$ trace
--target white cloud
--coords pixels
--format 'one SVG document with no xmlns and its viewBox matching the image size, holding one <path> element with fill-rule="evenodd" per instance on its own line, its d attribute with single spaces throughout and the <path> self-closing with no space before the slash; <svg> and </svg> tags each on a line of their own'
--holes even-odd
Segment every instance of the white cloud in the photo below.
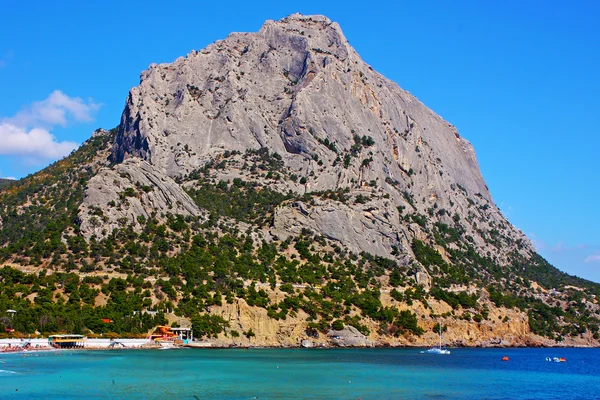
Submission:
<svg viewBox="0 0 600 400">
<path fill-rule="evenodd" d="M 545 242 L 541 240 L 531 239 L 532 244 L 533 244 L 535 249 L 539 252 L 545 250 L 546 246 L 546 244 Z"/>
<path fill-rule="evenodd" d="M 539 252 L 545 249 L 546 247 L 546 242 L 542 240 L 540 240 L 536 238 L 536 234 L 534 232 L 530 232 L 527 236 L 529 237 L 536 250 Z"/>
<path fill-rule="evenodd" d="M 42 128 L 34 128 L 28 131 L 7 123 L 2 123 L 0 126 L 0 154 L 5 155 L 11 155 L 24 156 L 30 158 L 57 159 L 69 154 L 73 150 L 78 147 L 78 143 L 67 141 L 59 142 L 50 132 Z"/>
<path fill-rule="evenodd" d="M 35 102 L 20 111 L 16 115 L 6 118 L 0 118 L 0 155 L 24 157 L 20 161 L 29 164 L 37 164 L 54 159 L 58 159 L 65 156 L 78 147 L 77 143 L 70 141 L 59 141 L 50 131 L 57 126 L 66 126 L 71 122 L 93 122 L 93 113 L 101 106 L 91 99 L 85 101 L 78 97 L 70 97 L 59 90 L 55 90 L 44 100 Z"/>
<path fill-rule="evenodd" d="M 92 114 L 101 106 L 90 99 L 86 102 L 78 97 L 70 97 L 58 90 L 51 93 L 47 99 L 34 103 L 25 109 L 20 111 L 13 117 L 4 119 L 3 121 L 22 128 L 39 127 L 43 127 L 49 129 L 57 125 L 66 126 L 69 118 L 79 122 L 89 122 L 93 121 Z"/>
<path fill-rule="evenodd" d="M 580 244 L 573 246 L 568 246 L 563 242 L 557 242 L 550 250 L 557 253 L 574 251 L 586 249 L 589 246 L 585 244 Z"/>
<path fill-rule="evenodd" d="M 596 252 L 595 254 L 589 255 L 589 256 L 585 258 L 584 263 L 600 263 L 600 252 Z"/>
</svg>

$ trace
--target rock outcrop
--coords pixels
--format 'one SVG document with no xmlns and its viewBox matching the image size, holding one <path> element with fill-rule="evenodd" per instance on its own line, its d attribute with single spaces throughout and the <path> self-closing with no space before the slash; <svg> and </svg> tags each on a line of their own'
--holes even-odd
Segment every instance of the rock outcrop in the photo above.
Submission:
<svg viewBox="0 0 600 400">
<path fill-rule="evenodd" d="M 373 341 L 368 340 L 366 336 L 361 333 L 355 328 L 351 326 L 348 326 L 341 330 L 330 330 L 327 334 L 333 345 L 340 347 L 373 347 L 374 345 Z"/>
<path fill-rule="evenodd" d="M 222 347 L 234 346 L 239 347 L 333 347 L 426 347 L 438 343 L 439 337 L 433 326 L 440 321 L 447 329 L 443 337 L 446 344 L 452 347 L 500 347 L 531 346 L 535 347 L 560 346 L 589 346 L 590 337 L 576 337 L 566 338 L 561 344 L 532 333 L 527 322 L 527 315 L 523 312 L 501 308 L 492 308 L 489 319 L 480 323 L 452 318 L 434 319 L 424 317 L 422 313 L 426 310 L 419 304 L 407 309 L 423 316 L 421 320 L 419 324 L 426 331 L 422 336 L 406 335 L 392 336 L 379 333 L 375 324 L 369 327 L 371 332 L 367 337 L 353 327 L 348 325 L 341 330 L 330 330 L 326 333 L 319 333 L 312 336 L 308 334 L 306 316 L 303 312 L 279 322 L 268 317 L 266 310 L 248 306 L 245 301 L 236 300 L 231 304 L 211 307 L 211 313 L 222 317 L 231 324 L 231 329 L 242 334 L 233 338 L 230 334 L 222 334 L 216 339 L 208 340 L 213 346 Z M 445 303 L 432 302 L 429 306 L 439 311 L 448 307 Z M 243 333 L 253 331 L 254 336 L 246 337 Z"/>
<path fill-rule="evenodd" d="M 398 212 L 389 200 L 373 200 L 361 205 L 347 205 L 337 201 L 316 199 L 310 204 L 299 201 L 280 207 L 276 210 L 272 232 L 276 236 L 283 239 L 301 234 L 302 229 L 309 229 L 322 235 L 331 240 L 340 244 L 357 253 L 364 251 L 376 255 L 388 257 L 392 251 L 392 246 L 397 246 L 402 254 L 407 254 L 410 250 L 410 237 L 408 231 L 396 222 L 399 220 Z"/>
<path fill-rule="evenodd" d="M 140 159 L 133 158 L 110 168 L 103 168 L 89 181 L 79 215 L 81 221 L 80 226 L 81 231 L 85 238 L 89 240 L 93 234 L 98 239 L 103 238 L 114 230 L 131 224 L 135 227 L 141 227 L 142 222 L 154 216 L 163 221 L 167 215 L 201 216 L 202 212 L 181 187 L 170 178 L 157 171 L 155 167 Z"/>
<path fill-rule="evenodd" d="M 141 84 L 131 90 L 113 148 L 112 159 L 118 163 L 131 158 L 143 159 L 166 177 L 181 179 L 225 152 L 264 148 L 281 155 L 287 168 L 308 180 L 301 189 L 292 181 L 278 183 L 282 190 L 300 193 L 348 188 L 354 191 L 378 191 L 378 198 L 364 205 L 321 204 L 314 207 L 309 214 L 303 214 L 298 203 L 279 209 L 273 223 L 278 236 L 305 227 L 342 241 L 353 249 L 390 256 L 393 246 L 405 251 L 412 237 L 420 235 L 418 225 L 410 232 L 398 222 L 398 206 L 410 214 L 432 214 L 441 223 L 452 224 L 453 218 L 472 221 L 464 227 L 480 252 L 497 254 L 499 262 L 505 262 L 507 253 L 516 249 L 529 254 L 534 250 L 526 237 L 506 221 L 496 206 L 480 173 L 473 148 L 453 127 L 408 93 L 367 65 L 348 43 L 338 24 L 325 17 L 294 14 L 279 21 L 267 21 L 257 33 L 234 33 L 200 51 L 194 51 L 170 64 L 153 65 L 141 75 Z M 493 246 L 485 236 L 492 230 L 509 239 L 503 246 Z"/>
<path fill-rule="evenodd" d="M 296 14 L 277 22 L 267 21 L 258 33 L 235 33 L 203 50 L 178 59 L 172 64 L 153 65 L 142 74 L 140 86 L 131 89 L 113 151 L 113 159 L 118 162 L 132 156 L 143 158 L 170 176 L 180 176 L 202 165 L 212 155 L 221 149 L 242 150 L 264 147 L 287 156 L 285 161 L 297 167 L 310 168 L 315 155 L 330 165 L 338 155 L 318 140 L 327 138 L 338 150 L 351 149 L 354 135 L 373 137 L 375 145 L 360 152 L 374 159 L 370 168 L 354 168 L 338 177 L 343 167 L 327 168 L 326 174 L 320 174 L 312 186 L 313 190 L 328 189 L 348 182 L 353 178 L 368 181 L 379 178 L 381 184 L 387 178 L 404 181 L 406 172 L 413 169 L 420 181 L 438 187 L 446 178 L 459 184 L 471 193 L 479 193 L 487 200 L 492 199 L 479 172 L 474 151 L 469 143 L 450 125 L 409 94 L 365 64 L 347 41 L 338 24 L 322 16 L 303 16 Z"/>
</svg>

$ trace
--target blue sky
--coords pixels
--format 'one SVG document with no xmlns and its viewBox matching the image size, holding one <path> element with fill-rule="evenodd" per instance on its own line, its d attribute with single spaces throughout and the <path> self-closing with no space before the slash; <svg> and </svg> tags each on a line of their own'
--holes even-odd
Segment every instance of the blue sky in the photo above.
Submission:
<svg viewBox="0 0 600 400">
<path fill-rule="evenodd" d="M 600 13 L 600 2 L 508 1 L 499 2 L 463 1 L 375 2 L 302 1 L 289 5 L 278 2 L 223 2 L 181 1 L 170 3 L 151 1 L 137 3 L 106 1 L 99 2 L 47 1 L 13 2 L 4 5 L 0 36 L 0 177 L 21 177 L 40 169 L 87 139 L 96 127 L 112 128 L 118 124 L 129 88 L 139 83 L 139 74 L 153 62 L 170 62 L 194 49 L 198 50 L 234 31 L 257 31 L 265 19 L 279 19 L 291 13 L 323 14 L 340 24 L 346 36 L 366 62 L 410 92 L 456 127 L 475 146 L 482 172 L 497 204 L 513 224 L 524 231 L 534 242 L 540 253 L 561 270 L 600 282 L 600 219 L 597 204 L 600 193 L 598 154 L 600 142 L 600 30 L 596 22 Z"/>
</svg>

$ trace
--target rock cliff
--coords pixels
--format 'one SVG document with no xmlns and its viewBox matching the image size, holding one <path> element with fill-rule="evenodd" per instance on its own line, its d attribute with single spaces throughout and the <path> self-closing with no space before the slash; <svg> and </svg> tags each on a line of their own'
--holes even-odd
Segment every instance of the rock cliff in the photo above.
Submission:
<svg viewBox="0 0 600 400">
<path fill-rule="evenodd" d="M 170 178 L 160 173 L 151 165 L 141 159 L 130 159 L 111 168 L 104 168 L 89 181 L 86 191 L 86 195 L 80 209 L 81 221 L 81 230 L 88 241 L 92 235 L 99 237 L 104 237 L 109 233 L 130 223 L 139 229 L 144 221 L 151 218 L 152 214 L 161 211 L 160 216 L 167 214 L 189 216 L 201 216 L 202 212 L 184 190 Z"/>
<path fill-rule="evenodd" d="M 600 338 L 600 285 L 561 273 L 536 254 L 529 240 L 502 215 L 482 178 L 472 146 L 458 131 L 411 95 L 367 65 L 346 40 L 338 24 L 325 17 L 294 14 L 279 21 L 267 21 L 257 33 L 237 33 L 168 64 L 151 65 L 128 95 L 119 127 L 110 131 L 99 130 L 76 152 L 38 173 L 0 190 L 0 288 L 1 304 L 19 311 L 14 322 L 23 332 L 73 331 L 101 333 L 140 333 L 160 324 L 185 320 L 193 324 L 198 335 L 222 345 L 291 346 L 424 346 L 438 342 L 437 324 L 444 325 L 446 342 L 455 346 L 598 345 Z M 108 314 L 114 325 L 99 323 Z"/>
<path fill-rule="evenodd" d="M 451 225 L 454 217 L 471 221 L 464 227 L 481 253 L 493 252 L 504 263 L 508 252 L 515 250 L 514 241 L 521 243 L 520 250 L 528 254 L 534 250 L 526 237 L 507 222 L 495 205 L 480 173 L 473 148 L 454 128 L 411 95 L 364 63 L 345 38 L 338 24 L 322 16 L 304 16 L 296 14 L 279 21 L 267 21 L 257 33 L 234 33 L 200 51 L 194 51 L 170 64 L 153 65 L 141 75 L 141 84 L 130 91 L 113 148 L 112 160 L 118 163 L 130 158 L 141 158 L 166 178 L 180 180 L 226 152 L 265 149 L 281 155 L 286 168 L 307 181 L 302 185 L 286 180 L 279 183 L 279 191 L 302 193 L 349 188 L 352 194 L 366 196 L 370 201 L 356 206 L 330 201 L 308 207 L 299 202 L 281 206 L 274 216 L 273 234 L 284 237 L 305 227 L 323 233 L 353 250 L 388 256 L 397 248 L 408 254 L 412 237 L 421 235 L 422 226 L 398 224 L 398 206 L 408 214 L 434 214 L 432 220 Z M 501 246 L 492 246 L 486 236 L 491 230 L 509 239 Z M 134 206 L 130 218 L 164 208 L 147 203 L 145 211 Z M 87 198 L 90 205 L 105 201 L 96 195 L 97 189 L 90 187 Z M 88 217 L 82 214 L 84 231 L 88 237 L 91 231 Z M 185 213 L 193 212 L 193 208 L 185 207 Z M 106 183 L 107 177 L 98 178 Z"/>
</svg>

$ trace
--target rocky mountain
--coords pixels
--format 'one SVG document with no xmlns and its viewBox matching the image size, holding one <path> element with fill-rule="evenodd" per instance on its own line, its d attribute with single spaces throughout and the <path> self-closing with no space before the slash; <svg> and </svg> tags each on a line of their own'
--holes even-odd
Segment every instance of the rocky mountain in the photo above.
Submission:
<svg viewBox="0 0 600 400">
<path fill-rule="evenodd" d="M 30 316 L 18 322 L 22 331 L 47 331 L 67 327 L 81 331 L 135 333 L 163 320 L 193 324 L 196 331 L 223 344 L 297 345 L 303 343 L 347 345 L 425 345 L 437 339 L 435 325 L 442 323 L 454 345 L 598 345 L 600 285 L 563 274 L 537 255 L 529 240 L 502 215 L 482 178 L 472 146 L 457 130 L 412 96 L 365 63 L 347 41 L 338 24 L 324 17 L 294 14 L 279 21 L 267 21 L 257 33 L 237 33 L 169 64 L 151 65 L 128 95 L 120 125 L 112 131 L 98 131 L 73 155 L 1 192 L 0 258 L 8 265 L 2 271 L 3 292 L 19 296 L 0 295 L 0 311 L 7 307 L 27 309 Z M 97 324 L 98 315 L 110 315 L 115 326 Z M 145 311 L 161 311 L 151 319 Z M 133 310 L 141 321 L 132 322 Z"/>
<path fill-rule="evenodd" d="M 305 17 L 294 15 L 277 22 L 267 21 L 257 34 L 236 34 L 167 65 L 153 65 L 143 73 L 140 85 L 131 90 L 113 148 L 112 159 L 117 163 L 133 158 L 144 160 L 159 172 L 170 178 L 185 181 L 185 176 L 226 152 L 266 149 L 281 156 L 284 165 L 292 173 L 305 178 L 304 184 L 283 179 L 277 190 L 302 194 L 317 191 L 349 189 L 368 198 L 363 206 L 342 208 L 327 201 L 314 205 L 307 216 L 306 208 L 295 202 L 277 211 L 273 226 L 279 237 L 299 233 L 298 227 L 309 227 L 353 249 L 389 257 L 394 246 L 407 252 L 413 235 L 407 227 L 397 224 L 399 206 L 409 213 L 426 214 L 431 208 L 441 222 L 449 224 L 456 213 L 462 218 L 480 219 L 479 231 L 466 226 L 480 252 L 499 251 L 486 244 L 485 234 L 493 229 L 514 241 L 523 241 L 524 253 L 534 251 L 525 237 L 506 222 L 494 204 L 479 170 L 472 146 L 450 125 L 409 94 L 365 64 L 347 41 L 338 25 L 323 17 Z M 244 171 L 235 171 L 240 178 L 248 178 Z M 233 171 L 227 170 L 222 175 L 231 179 Z M 503 245 L 502 252 L 514 250 Z M 89 202 L 97 201 L 92 194 Z"/>
</svg>

